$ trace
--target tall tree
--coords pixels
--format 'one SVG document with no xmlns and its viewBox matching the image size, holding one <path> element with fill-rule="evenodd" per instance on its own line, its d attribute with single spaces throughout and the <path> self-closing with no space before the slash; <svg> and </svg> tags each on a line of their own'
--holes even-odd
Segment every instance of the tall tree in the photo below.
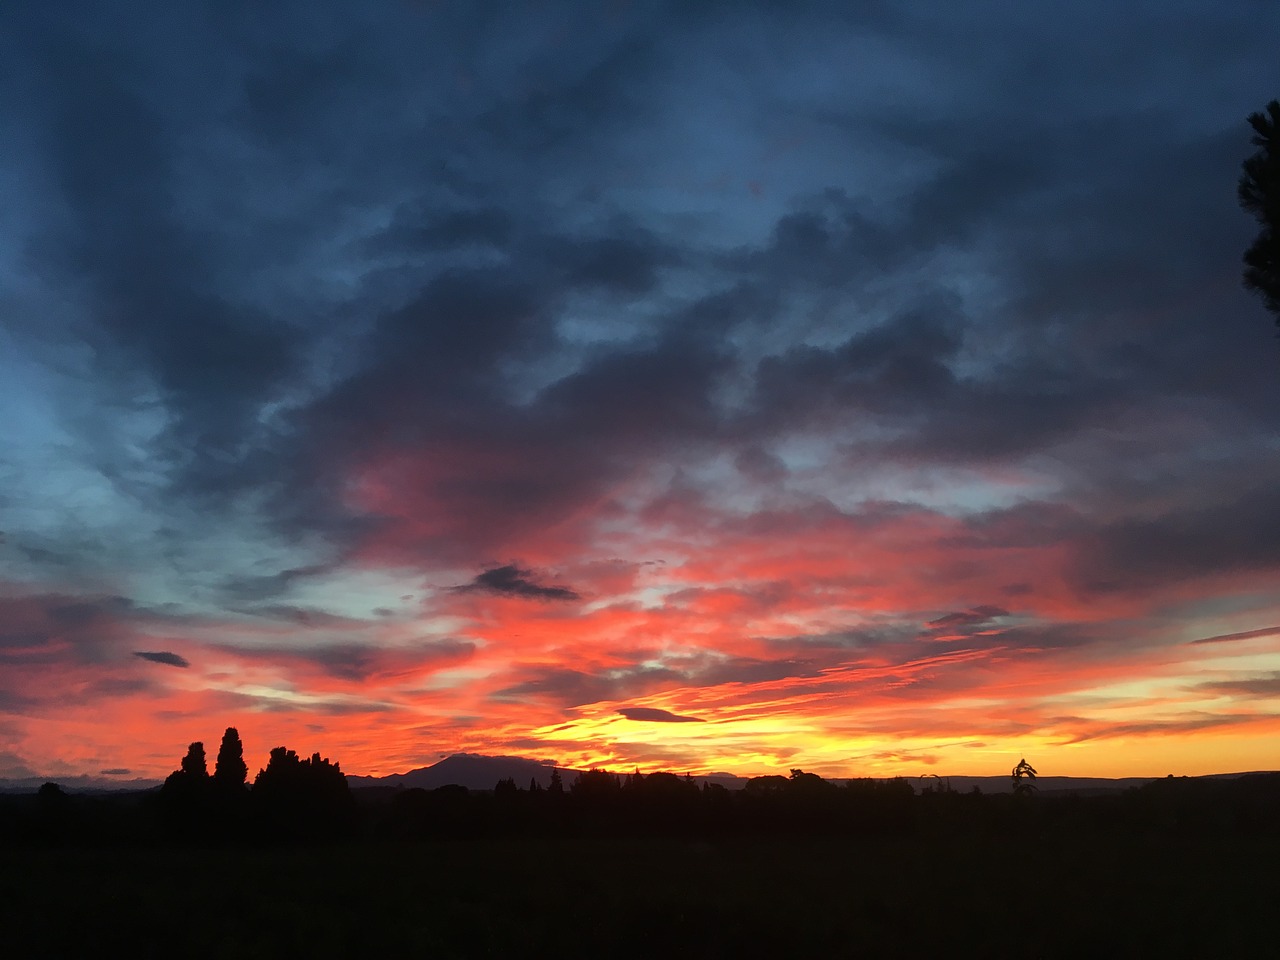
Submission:
<svg viewBox="0 0 1280 960">
<path fill-rule="evenodd" d="M 203 742 L 193 742 L 189 744 L 187 753 L 181 761 L 181 772 L 190 778 L 201 779 L 208 778 L 207 764 Z"/>
<path fill-rule="evenodd" d="M 1246 288 L 1257 291 L 1280 326 L 1280 101 L 1272 100 L 1263 111 L 1251 114 L 1247 119 L 1255 134 L 1250 141 L 1260 149 L 1243 162 L 1243 172 L 1238 185 L 1238 197 L 1241 206 L 1259 222 L 1262 229 L 1244 255 L 1245 268 L 1243 277 Z"/>
<path fill-rule="evenodd" d="M 224 734 L 215 763 L 214 780 L 220 787 L 237 788 L 243 787 L 247 778 L 247 766 L 243 757 L 243 746 L 236 727 L 228 727 Z"/>
</svg>

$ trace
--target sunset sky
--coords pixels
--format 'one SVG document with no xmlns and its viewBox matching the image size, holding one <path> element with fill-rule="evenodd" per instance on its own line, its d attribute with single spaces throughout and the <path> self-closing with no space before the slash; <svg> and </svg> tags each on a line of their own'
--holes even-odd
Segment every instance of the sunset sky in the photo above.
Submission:
<svg viewBox="0 0 1280 960">
<path fill-rule="evenodd" d="M 1280 347 L 1272 317 L 1240 286 L 1241 254 L 1257 230 L 1234 195 L 1254 112 L 1280 94 L 1280 3 L 1255 2 L 579 2 L 16 2 L 0 16 L 0 777 L 164 777 L 194 739 L 213 752 L 226 725 L 239 727 L 252 776 L 277 744 L 338 759 L 349 774 L 397 773 L 460 751 L 643 770 L 856 776 L 1003 775 L 1024 755 L 1043 775 L 1154 776 L 1280 768 Z"/>
</svg>

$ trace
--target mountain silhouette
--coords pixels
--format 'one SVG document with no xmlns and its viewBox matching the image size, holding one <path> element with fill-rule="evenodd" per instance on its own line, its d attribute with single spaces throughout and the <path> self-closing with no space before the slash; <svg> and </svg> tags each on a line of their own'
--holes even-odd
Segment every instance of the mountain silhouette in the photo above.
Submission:
<svg viewBox="0 0 1280 960">
<path fill-rule="evenodd" d="M 460 785 L 472 790 L 492 790 L 500 779 L 513 779 L 520 788 L 527 788 L 532 779 L 545 789 L 549 785 L 553 770 L 557 769 L 552 763 L 518 757 L 457 753 L 449 756 L 429 766 L 383 777 L 347 775 L 348 784 L 354 788 L 376 786 L 431 789 L 449 785 Z M 577 778 L 578 771 L 560 767 L 561 777 L 568 783 Z"/>
<path fill-rule="evenodd" d="M 572 768 L 556 767 L 552 762 L 512 756 L 492 756 L 457 752 L 429 766 L 382 777 L 347 775 L 348 784 L 353 788 L 388 787 L 433 789 L 447 785 L 460 785 L 472 790 L 492 790 L 499 780 L 512 779 L 520 789 L 527 789 L 533 779 L 544 789 L 549 786 L 552 772 L 558 769 L 567 788 L 584 771 Z M 714 773 L 692 777 L 699 786 L 706 782 L 717 783 L 729 789 L 740 789 L 748 779 L 725 773 Z M 612 771 L 623 775 L 629 771 L 620 767 Z"/>
</svg>

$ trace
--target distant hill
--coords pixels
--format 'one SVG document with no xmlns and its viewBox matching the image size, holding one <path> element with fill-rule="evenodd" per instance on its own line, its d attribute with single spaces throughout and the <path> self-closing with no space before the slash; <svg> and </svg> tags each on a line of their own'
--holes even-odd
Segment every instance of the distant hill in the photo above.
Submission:
<svg viewBox="0 0 1280 960">
<path fill-rule="evenodd" d="M 536 781 L 543 788 L 549 786 L 554 764 L 520 757 L 498 756 L 459 753 L 447 757 L 429 766 L 383 777 L 348 775 L 347 780 L 350 787 L 388 787 L 435 789 L 442 786 L 457 784 L 475 790 L 492 790 L 499 780 L 513 778 L 519 788 L 527 789 L 531 781 Z M 562 778 L 566 786 L 576 779 L 577 771 L 560 768 Z"/>
<path fill-rule="evenodd" d="M 550 783 L 552 771 L 559 769 L 565 788 L 570 787 L 582 771 L 570 768 L 557 767 L 551 762 L 518 757 L 460 753 L 446 757 L 433 765 L 383 777 L 347 775 L 348 784 L 353 788 L 388 787 L 432 789 L 454 784 L 473 790 L 492 790 L 499 780 L 511 778 L 520 789 L 527 789 L 532 779 L 545 789 Z M 747 779 L 723 773 L 715 773 L 692 778 L 700 785 L 707 781 L 719 783 L 730 789 L 737 789 L 745 784 Z M 617 774 L 630 771 L 612 770 Z"/>
<path fill-rule="evenodd" d="M 139 792 L 159 788 L 163 781 L 138 778 L 129 780 L 87 775 L 61 777 L 33 777 L 9 779 L 0 779 L 0 793 L 35 793 L 44 783 L 55 782 L 66 792 L 85 793 Z"/>
</svg>

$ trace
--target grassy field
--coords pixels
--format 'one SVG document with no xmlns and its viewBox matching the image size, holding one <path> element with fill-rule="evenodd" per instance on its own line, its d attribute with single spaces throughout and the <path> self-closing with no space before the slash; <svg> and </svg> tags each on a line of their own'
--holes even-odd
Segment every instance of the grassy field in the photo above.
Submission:
<svg viewBox="0 0 1280 960">
<path fill-rule="evenodd" d="M 821 955 L 829 956 L 1224 957 L 1273 955 L 1275 909 L 1280 900 L 1279 844 L 1273 835 L 1247 845 L 1232 839 L 1047 837 L 1009 847 L 987 840 L 745 839 L 717 842 L 592 840 L 500 840 L 292 849 L 68 849 L 7 851 L 0 860 L 0 909 L 8 955 L 168 957 L 536 956 L 731 957 Z"/>
</svg>

